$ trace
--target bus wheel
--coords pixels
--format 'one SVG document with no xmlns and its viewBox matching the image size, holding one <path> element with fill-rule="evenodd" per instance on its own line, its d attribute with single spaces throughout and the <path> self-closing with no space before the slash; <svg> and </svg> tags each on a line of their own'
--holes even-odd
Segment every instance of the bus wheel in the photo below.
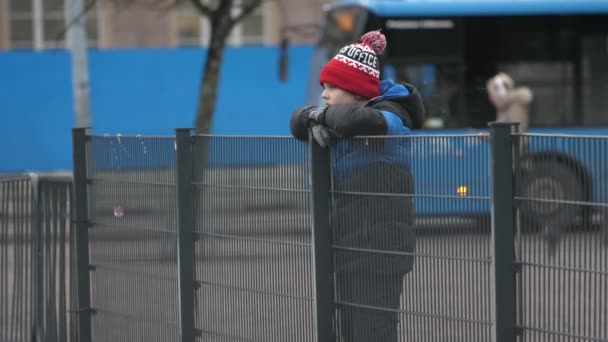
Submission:
<svg viewBox="0 0 608 342">
<path fill-rule="evenodd" d="M 522 229 L 532 231 L 541 231 L 549 240 L 558 239 L 561 233 L 576 224 L 578 218 L 584 214 L 584 207 L 580 205 L 565 203 L 571 201 L 578 202 L 585 201 L 584 181 L 576 170 L 568 165 L 552 160 L 534 160 L 530 166 L 521 172 L 516 194 L 520 198 L 519 205 Z"/>
</svg>

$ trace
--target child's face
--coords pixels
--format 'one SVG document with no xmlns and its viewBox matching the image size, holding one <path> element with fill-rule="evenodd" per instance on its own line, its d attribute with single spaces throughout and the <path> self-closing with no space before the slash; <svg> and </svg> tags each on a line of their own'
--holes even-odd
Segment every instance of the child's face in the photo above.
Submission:
<svg viewBox="0 0 608 342">
<path fill-rule="evenodd" d="M 328 83 L 323 83 L 323 87 L 324 89 L 321 96 L 325 101 L 325 105 L 328 106 L 343 104 L 359 104 L 360 99 L 353 94 L 336 87 Z"/>
</svg>

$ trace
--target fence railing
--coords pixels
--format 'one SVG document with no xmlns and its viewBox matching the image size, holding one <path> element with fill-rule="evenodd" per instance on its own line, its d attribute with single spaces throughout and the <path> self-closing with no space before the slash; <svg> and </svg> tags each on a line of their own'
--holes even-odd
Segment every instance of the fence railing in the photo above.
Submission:
<svg viewBox="0 0 608 342">
<path fill-rule="evenodd" d="M 290 138 L 191 136 L 188 130 L 179 130 L 176 137 L 98 137 L 75 133 L 74 202 L 71 177 L 13 176 L 0 181 L 0 341 L 103 341 L 108 340 L 195 341 L 349 341 L 366 340 L 424 341 L 463 340 L 490 341 L 608 341 L 608 247 L 608 137 L 510 134 L 510 127 L 495 126 L 489 135 L 425 136 L 356 139 L 335 147 L 330 154 L 315 144 L 303 145 Z M 372 162 L 377 156 L 389 157 L 389 169 Z"/>
<path fill-rule="evenodd" d="M 383 138 L 365 137 L 340 142 L 328 152 L 314 143 L 304 144 L 287 137 L 193 136 L 189 130 L 177 130 L 175 137 L 87 136 L 82 129 L 74 131 L 74 159 L 76 250 L 78 277 L 79 342 L 130 339 L 168 341 L 474 341 L 605 341 L 608 306 L 606 227 L 608 138 L 544 136 L 511 133 L 511 125 L 493 125 L 489 134 L 437 135 Z"/>
<path fill-rule="evenodd" d="M 515 217 L 518 229 L 515 241 L 515 264 L 519 268 L 516 283 L 518 298 L 517 324 L 523 341 L 608 341 L 608 335 L 608 294 L 608 137 L 551 136 L 522 134 L 513 136 L 517 159 L 514 181 L 514 205 L 518 210 Z"/>
<path fill-rule="evenodd" d="M 72 176 L 30 174 L 5 177 L 0 177 L 0 341 L 75 341 L 76 334 L 73 310 L 75 304 L 73 296 L 74 284 L 71 246 L 72 226 L 70 218 L 72 202 Z"/>
</svg>

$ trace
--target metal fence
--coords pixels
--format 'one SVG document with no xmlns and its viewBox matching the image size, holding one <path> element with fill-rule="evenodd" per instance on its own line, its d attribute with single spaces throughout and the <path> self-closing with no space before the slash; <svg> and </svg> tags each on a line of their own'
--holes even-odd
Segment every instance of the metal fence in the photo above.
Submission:
<svg viewBox="0 0 608 342">
<path fill-rule="evenodd" d="M 329 153 L 315 144 L 303 144 L 287 137 L 192 136 L 189 130 L 177 130 L 175 137 L 86 136 L 82 129 L 74 133 L 75 232 L 78 285 L 79 341 L 422 341 L 606 341 L 608 294 L 606 232 L 606 185 L 606 137 L 586 138 L 578 155 L 558 140 L 565 138 L 512 134 L 510 126 L 496 125 L 489 134 L 379 138 L 358 138 L 340 143 Z M 566 154 L 596 159 L 591 163 L 576 164 L 560 157 L 556 160 L 576 175 L 556 185 L 547 185 L 555 168 L 542 162 L 559 154 L 528 153 L 544 144 L 532 139 L 544 139 Z M 582 165 L 595 165 L 588 178 L 600 183 L 588 186 L 580 198 L 560 189 L 582 181 Z M 557 220 L 553 219 L 572 206 L 577 208 Z"/>
<path fill-rule="evenodd" d="M 175 166 L 174 139 L 169 137 L 110 137 L 92 137 L 89 143 L 75 142 L 87 157 L 86 179 L 81 178 L 84 170 L 75 166 L 74 181 L 78 190 L 88 191 L 88 206 L 76 212 L 79 230 L 83 234 L 79 238 L 85 245 L 77 251 L 80 261 L 78 268 L 90 276 L 90 293 L 87 288 L 89 279 L 81 279 L 83 290 L 79 295 L 83 304 L 80 308 L 86 313 L 93 313 L 91 320 L 82 322 L 82 334 L 91 334 L 94 341 L 179 341 L 178 276 L 176 249 L 177 227 L 175 198 Z M 80 336 L 80 342 L 91 339 Z M 84 189 L 77 186 L 84 183 Z"/>
<path fill-rule="evenodd" d="M 513 137 L 516 154 L 515 175 L 515 205 L 517 209 L 516 264 L 519 268 L 516 286 L 518 295 L 518 326 L 523 341 L 608 341 L 608 245 L 608 137 L 588 137 L 520 134 Z"/>
<path fill-rule="evenodd" d="M 448 156 L 449 146 L 487 145 L 487 135 L 461 135 L 457 136 L 424 136 L 356 139 L 337 147 L 362 155 L 343 154 L 340 158 L 338 151 L 331 156 L 331 189 L 317 189 L 324 193 L 329 190 L 334 213 L 326 228 L 332 232 L 330 253 L 333 258 L 336 333 L 344 341 L 492 341 L 492 306 L 494 302 L 492 284 L 492 253 L 490 221 L 481 212 L 490 206 L 489 183 L 467 183 L 467 195 L 457 192 L 465 180 L 464 174 L 490 175 L 489 153 L 456 158 Z M 432 211 L 470 213 L 461 217 L 433 215 L 422 218 L 418 214 Z"/>
<path fill-rule="evenodd" d="M 306 178 L 305 146 L 287 138 L 178 137 L 177 141 L 170 137 L 105 137 L 95 136 L 78 143 L 89 164 L 75 169 L 75 184 L 86 184 L 88 217 L 81 220 L 89 236 L 90 253 L 83 251 L 82 256 L 90 255 L 90 265 L 81 264 L 82 270 L 90 270 L 91 310 L 83 310 L 83 316 L 90 314 L 90 335 L 94 341 L 136 340 L 165 341 L 180 341 L 180 330 L 195 334 L 202 341 L 245 340 L 312 341 L 312 294 L 310 262 L 310 232 Z M 276 166 L 265 166 L 275 158 L 284 160 L 285 156 L 300 161 Z M 190 147 L 206 153 L 192 154 Z M 86 180 L 82 180 L 80 172 L 86 172 Z M 193 172 L 193 166 L 206 166 Z"/>
<path fill-rule="evenodd" d="M 31 174 L 0 178 L 0 341 L 75 341 L 76 333 L 73 313 L 71 312 L 75 306 L 73 295 L 73 270 L 71 247 L 72 227 L 70 217 L 72 202 L 72 184 L 70 176 L 45 175 Z"/>
</svg>

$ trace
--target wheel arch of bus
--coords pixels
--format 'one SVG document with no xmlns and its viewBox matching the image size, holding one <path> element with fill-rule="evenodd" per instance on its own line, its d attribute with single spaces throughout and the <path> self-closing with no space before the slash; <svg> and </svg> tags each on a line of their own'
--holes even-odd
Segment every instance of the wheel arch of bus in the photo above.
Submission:
<svg viewBox="0 0 608 342">
<path fill-rule="evenodd" d="M 543 150 L 539 151 L 533 151 L 522 155 L 519 161 L 519 165 L 524 165 L 529 162 L 535 163 L 540 162 L 544 162 L 555 163 L 555 165 L 568 170 L 572 172 L 582 187 L 582 196 L 581 200 L 585 202 L 590 202 L 594 200 L 594 189 L 593 184 L 594 180 L 590 171 L 584 166 L 582 162 L 571 155 L 557 150 Z M 590 206 L 583 206 L 581 213 L 585 222 L 592 214 Z"/>
</svg>

